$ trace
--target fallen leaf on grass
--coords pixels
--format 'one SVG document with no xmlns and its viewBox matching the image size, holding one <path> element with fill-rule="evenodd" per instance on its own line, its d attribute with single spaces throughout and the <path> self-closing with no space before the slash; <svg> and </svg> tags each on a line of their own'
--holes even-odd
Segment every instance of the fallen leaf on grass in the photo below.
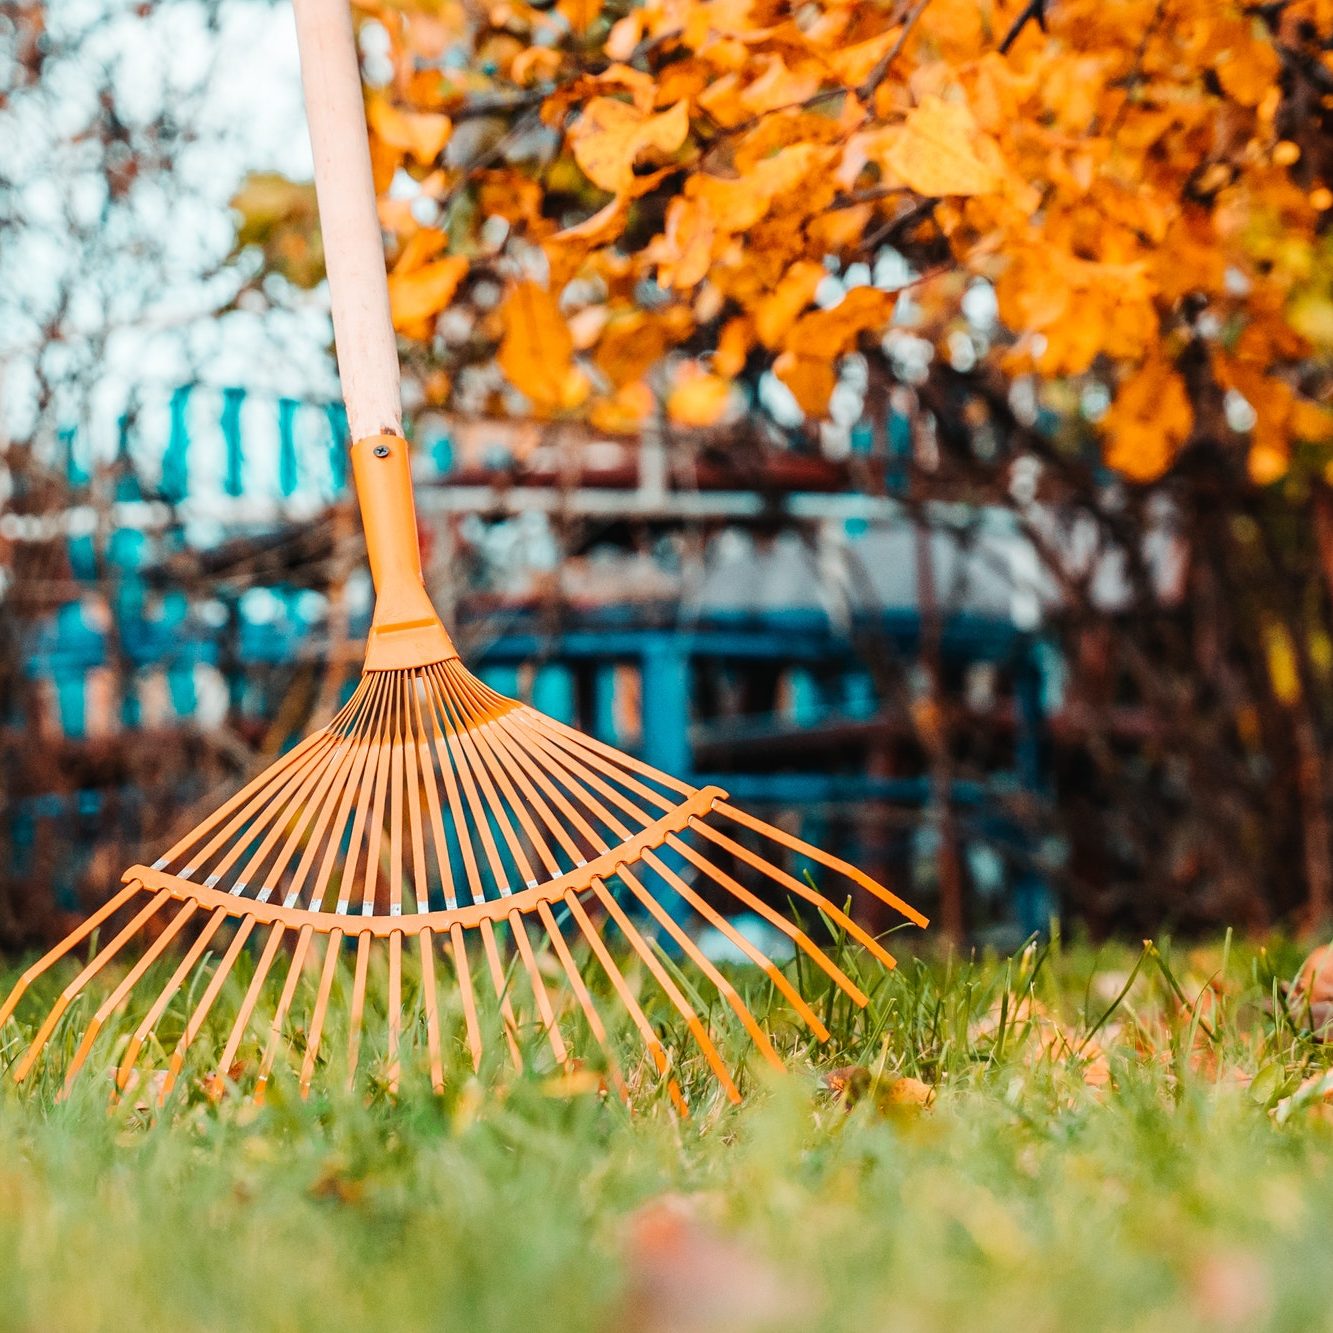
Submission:
<svg viewBox="0 0 1333 1333">
<path fill-rule="evenodd" d="M 1272 1301 L 1271 1281 L 1268 1269 L 1254 1254 L 1243 1252 L 1219 1252 L 1206 1256 L 1196 1269 L 1191 1286 L 1192 1303 L 1201 1326 L 1213 1329 L 1238 1329 L 1258 1327 L 1264 1323 Z"/>
<path fill-rule="evenodd" d="M 649 1202 L 630 1215 L 625 1225 L 628 1280 L 624 1309 L 617 1326 L 641 1333 L 704 1333 L 709 1330 L 744 1333 L 799 1319 L 808 1302 L 778 1270 L 739 1241 L 724 1235 L 707 1219 L 707 1199 L 670 1193 Z"/>
<path fill-rule="evenodd" d="M 848 1109 L 870 1097 L 876 1110 L 882 1114 L 891 1114 L 905 1110 L 918 1110 L 930 1107 L 934 1102 L 935 1090 L 928 1084 L 912 1076 L 882 1079 L 877 1082 L 870 1070 L 863 1066 L 845 1066 L 831 1071 L 823 1078 L 824 1086 L 844 1103 Z"/>
<path fill-rule="evenodd" d="M 1308 1019 L 1311 1030 L 1319 1040 L 1333 1039 L 1333 945 L 1324 945 L 1313 950 L 1303 963 L 1288 993 L 1288 1006 L 1294 1017 Z"/>
</svg>

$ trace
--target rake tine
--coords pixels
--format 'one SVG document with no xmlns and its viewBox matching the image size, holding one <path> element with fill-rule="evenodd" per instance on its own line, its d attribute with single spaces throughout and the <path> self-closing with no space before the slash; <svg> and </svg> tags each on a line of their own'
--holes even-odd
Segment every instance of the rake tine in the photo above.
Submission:
<svg viewBox="0 0 1333 1333">
<path fill-rule="evenodd" d="M 300 902 L 304 883 L 325 834 L 329 818 L 336 804 L 335 830 L 325 846 L 324 856 L 305 906 L 316 911 L 325 901 L 349 812 L 372 748 L 368 741 L 381 712 L 382 692 L 377 688 L 371 696 L 365 715 L 371 720 L 363 734 L 353 736 L 338 771 L 337 785 L 330 787 L 286 899 L 286 907 L 293 908 Z M 352 873 L 350 865 L 345 872 Z"/>
<path fill-rule="evenodd" d="M 459 984 L 469 1047 L 475 1072 L 480 1072 L 483 1049 L 469 961 L 462 927 L 455 923 L 449 931 L 456 976 Z"/>
<path fill-rule="evenodd" d="M 569 1060 L 569 1053 L 559 1029 L 553 1006 L 539 969 L 530 939 L 520 913 L 516 911 L 509 914 L 509 924 L 529 979 L 538 1010 L 557 1064 L 566 1065 Z"/>
<path fill-rule="evenodd" d="M 478 790 L 473 768 L 467 761 L 467 754 L 453 726 L 442 694 L 435 694 L 434 699 L 444 713 L 447 730 L 446 735 L 447 744 L 477 832 L 481 839 L 497 890 L 501 896 L 509 895 L 511 887 Z M 466 839 L 459 839 L 463 846 L 467 845 Z"/>
<path fill-rule="evenodd" d="M 416 913 L 428 913 L 431 909 L 429 879 L 421 815 L 421 801 L 422 781 L 417 765 L 418 737 L 412 726 L 414 684 L 404 683 L 403 713 L 404 723 L 403 757 L 405 768 L 404 784 L 407 800 L 415 909 Z"/>
<path fill-rule="evenodd" d="M 402 834 L 403 830 L 404 772 L 403 714 L 404 710 L 402 697 L 403 683 L 399 682 L 398 696 L 395 706 L 390 765 L 390 795 L 389 914 L 396 916 L 402 913 L 403 859 Z"/>
<path fill-rule="evenodd" d="M 227 951 L 216 969 L 187 1024 L 169 1062 L 168 1070 L 158 1097 L 159 1106 L 163 1106 L 174 1087 L 183 1068 L 187 1051 L 199 1034 L 256 923 L 254 916 L 246 915 L 242 919 Z"/>
<path fill-rule="evenodd" d="M 798 896 L 815 906 L 866 948 L 887 968 L 896 967 L 896 960 L 873 937 L 823 894 L 760 857 L 726 835 L 712 828 L 704 821 L 691 818 L 690 827 Z"/>
<path fill-rule="evenodd" d="M 262 1100 L 283 1036 L 283 1028 L 303 972 L 306 957 L 313 935 L 313 928 L 307 924 L 299 931 L 280 998 L 271 1023 L 269 1040 L 261 1060 L 254 1094 L 257 1101 Z"/>
<path fill-rule="evenodd" d="M 768 1036 L 734 987 L 647 889 L 628 866 L 620 866 L 617 874 L 683 951 L 712 983 L 733 1010 L 765 1058 L 774 1068 L 783 1069 L 782 1061 Z"/>
<path fill-rule="evenodd" d="M 673 1104 L 681 1115 L 688 1115 L 688 1108 L 677 1080 L 670 1073 L 670 1061 L 663 1045 L 601 936 L 574 893 L 569 891 L 563 901 L 571 913 L 610 982 L 640 1033 L 660 1077 L 666 1080 L 668 1093 Z"/>
<path fill-rule="evenodd" d="M 502 746 L 516 769 L 515 775 L 563 846 L 576 866 L 585 863 L 586 857 L 568 833 L 564 824 L 554 817 L 546 805 L 521 775 L 526 773 L 557 808 L 567 821 L 575 827 L 597 854 L 609 849 L 606 841 L 531 759 L 526 755 L 521 744 L 511 738 L 507 717 L 495 724 L 496 743 Z"/>
<path fill-rule="evenodd" d="M 432 1090 L 438 1095 L 443 1093 L 445 1085 L 442 1065 L 439 1009 L 436 987 L 432 932 L 428 927 L 423 929 L 418 936 L 421 968 L 421 988 L 426 1019 L 428 1052 Z"/>
<path fill-rule="evenodd" d="M 508 994 L 508 986 L 504 968 L 500 958 L 492 924 L 489 919 L 483 919 L 480 928 L 488 968 L 500 1009 L 505 1036 L 516 1071 L 522 1074 L 524 1065 L 518 1041 L 518 1024 Z"/>
<path fill-rule="evenodd" d="M 364 882 L 362 894 L 362 915 L 370 915 L 374 912 L 377 882 L 381 870 L 380 855 L 384 826 L 384 815 L 390 776 L 392 743 L 381 729 L 377 743 L 377 754 L 374 766 L 373 807 L 369 817 Z M 386 703 L 385 724 L 392 723 L 392 692 Z M 349 900 L 348 881 L 345 877 L 340 894 L 340 903 Z M 349 859 L 349 866 L 356 867 L 356 858 Z M 364 811 L 359 807 L 358 816 L 365 820 Z"/>
<path fill-rule="evenodd" d="M 366 996 L 366 990 L 372 938 L 368 932 L 357 936 L 357 947 L 351 1007 L 349 1019 L 347 1089 L 353 1091 L 359 1060 L 362 1027 Z"/>
<path fill-rule="evenodd" d="M 386 1082 L 391 1095 L 397 1093 L 401 1074 L 400 1057 L 400 1046 L 402 1022 L 402 932 L 394 931 L 389 937 L 389 947 L 387 1017 L 388 1034 Z"/>
<path fill-rule="evenodd" d="M 340 929 L 335 928 L 329 935 L 315 1006 L 312 1015 L 299 1081 L 300 1096 L 304 1099 L 308 1096 L 324 1028 L 334 978 L 344 935 Z"/>
<path fill-rule="evenodd" d="M 692 1006 L 657 958 L 648 943 L 637 930 L 598 876 L 592 880 L 593 890 L 628 942 L 643 961 L 673 1005 L 681 1015 L 730 1100 L 735 1104 L 741 1100 L 740 1094 L 707 1029 Z"/>
<path fill-rule="evenodd" d="M 481 759 L 479 774 L 495 809 L 502 832 L 528 887 L 535 887 L 538 881 L 530 861 L 509 817 L 510 810 L 517 816 L 530 844 L 536 851 L 550 877 L 557 877 L 562 871 L 545 838 L 541 835 L 527 810 L 519 798 L 503 762 L 496 755 L 486 733 L 489 723 L 464 733 L 468 736 L 473 750 Z M 505 803 L 496 799 L 492 775 L 504 793 Z M 456 694 L 452 695 L 456 712 L 461 715 L 464 711 Z"/>
<path fill-rule="evenodd" d="M 276 923 L 272 928 L 237 1014 L 217 1068 L 217 1074 L 222 1078 L 227 1078 L 234 1065 L 239 1048 L 285 934 L 285 926 Z"/>
<path fill-rule="evenodd" d="M 799 854 L 814 860 L 852 881 L 888 905 L 893 907 L 916 925 L 922 927 L 928 926 L 928 920 L 923 914 L 850 863 L 753 816 L 724 801 L 718 801 L 714 808 L 720 813 L 750 829 L 776 841 Z"/>
<path fill-rule="evenodd" d="M 458 842 L 473 903 L 481 903 L 485 898 L 479 867 L 471 839 L 466 836 L 467 825 L 457 776 L 454 770 L 453 749 L 451 739 L 442 733 L 439 716 L 435 706 L 436 698 L 433 690 L 427 693 L 427 709 L 430 717 L 432 736 L 439 763 L 439 768 L 444 779 L 448 804 L 458 835 Z M 489 841 L 492 852 L 494 847 L 488 826 L 483 819 L 479 834 Z M 427 677 L 434 684 L 436 675 L 432 672 Z"/>
<path fill-rule="evenodd" d="M 869 998 L 825 952 L 803 931 L 762 899 L 751 892 L 694 848 L 673 835 L 668 835 L 667 845 L 684 857 L 721 887 L 786 935 L 842 990 L 860 1007 L 865 1007 Z M 891 957 L 881 949 L 880 954 Z"/>
<path fill-rule="evenodd" d="M 827 1040 L 830 1034 L 822 1022 L 778 966 L 724 916 L 706 901 L 655 853 L 650 851 L 644 854 L 644 862 L 666 881 L 672 890 L 756 964 L 792 1006 L 821 1042 Z"/>
<path fill-rule="evenodd" d="M 76 977 L 63 989 L 14 1072 L 14 1083 L 22 1083 L 31 1071 L 44 1047 L 67 1009 L 87 984 L 160 909 L 170 896 L 163 891 L 158 893 L 112 941 L 108 946 L 97 953 Z"/>
<path fill-rule="evenodd" d="M 123 888 L 78 927 L 24 972 L 8 997 L 0 1007 L 0 1028 L 8 1020 L 33 982 L 90 936 L 121 907 L 141 891 L 142 886 L 137 880 Z"/>
<path fill-rule="evenodd" d="M 118 985 L 99 1007 L 91 1020 L 68 1068 L 61 1096 L 62 1100 L 68 1097 L 78 1072 L 85 1062 L 106 1022 L 121 1005 L 151 966 L 164 951 L 197 910 L 197 903 L 187 902 Z"/>
<path fill-rule="evenodd" d="M 115 1082 L 118 1091 L 123 1091 L 128 1084 L 130 1073 L 148 1036 L 155 1028 L 171 1001 L 204 954 L 211 940 L 228 916 L 226 909 L 219 906 L 214 912 L 154 1002 L 129 1041 L 116 1072 Z"/>
<path fill-rule="evenodd" d="M 163 868 L 180 858 L 238 810 L 254 802 L 267 790 L 285 780 L 291 769 L 303 766 L 312 759 L 312 752 L 328 744 L 332 738 L 327 728 L 313 733 L 259 774 L 186 834 L 155 862 L 155 868 Z"/>
<path fill-rule="evenodd" d="M 338 819 L 338 829 L 345 828 L 349 806 L 354 805 L 351 835 L 348 850 L 342 865 L 336 910 L 341 915 L 349 911 L 351 889 L 354 884 L 371 803 L 372 788 L 378 768 L 378 755 L 383 747 L 382 732 L 386 691 L 381 696 L 380 707 L 375 726 L 367 738 L 359 774 L 359 785 L 349 785 L 345 793 L 343 806 Z M 331 869 L 332 858 L 338 852 L 340 839 L 336 837 L 330 842 L 325 861 Z M 372 873 L 367 866 L 367 876 Z"/>
<path fill-rule="evenodd" d="M 538 913 L 591 1031 L 607 1059 L 607 1072 L 623 1102 L 629 1105 L 629 1093 L 610 1044 L 607 1032 L 583 977 L 565 939 L 558 922 L 548 903 L 538 905 Z"/>
<path fill-rule="evenodd" d="M 453 867 L 448 851 L 434 765 L 430 756 L 430 746 L 422 719 L 420 698 L 414 687 L 412 701 L 416 727 L 416 757 L 426 794 L 431 832 L 446 910 L 453 910 L 458 906 L 453 877 Z"/>
<path fill-rule="evenodd" d="M 327 797 L 335 776 L 343 772 L 352 759 L 368 713 L 358 718 L 348 732 L 341 736 L 338 747 L 328 761 L 322 762 L 319 773 L 312 775 L 317 781 L 308 780 L 292 804 L 296 818 L 282 849 L 265 877 L 269 881 L 256 896 L 258 901 L 268 901 L 274 885 L 285 872 L 316 811 L 321 815 L 309 840 L 295 879 L 287 895 L 288 905 L 295 904 L 308 870 L 335 800 L 326 808 Z M 243 880 L 252 880 L 262 863 L 264 852 L 260 849 L 242 874 Z M 290 815 L 278 821 L 266 840 L 266 844 L 275 839 L 290 821 Z M 302 801 L 297 809 L 296 800 Z"/>
<path fill-rule="evenodd" d="M 527 709 L 526 718 L 549 737 L 560 748 L 574 751 L 607 767 L 616 780 L 664 810 L 671 810 L 675 803 L 636 780 L 629 774 L 636 773 L 662 785 L 682 796 L 693 795 L 695 788 L 648 765 L 628 754 L 606 744 L 589 735 L 577 731 L 532 709 Z"/>
</svg>

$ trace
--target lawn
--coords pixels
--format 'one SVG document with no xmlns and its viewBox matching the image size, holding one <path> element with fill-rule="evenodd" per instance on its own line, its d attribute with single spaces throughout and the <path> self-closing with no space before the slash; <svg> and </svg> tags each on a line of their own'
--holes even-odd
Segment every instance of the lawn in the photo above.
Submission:
<svg viewBox="0 0 1333 1333">
<path fill-rule="evenodd" d="M 739 1109 L 713 1093 L 696 1059 L 681 1063 L 693 1114 L 680 1120 L 645 1068 L 633 1115 L 586 1069 L 489 1070 L 486 1090 L 455 1053 L 442 1099 L 409 1078 L 396 1100 L 375 1089 L 298 1099 L 288 1078 L 275 1081 L 262 1105 L 233 1092 L 211 1101 L 194 1078 L 164 1113 L 132 1096 L 110 1111 L 100 1078 L 58 1102 L 50 1085 L 0 1094 L 0 1329 L 386 1328 L 732 1330 L 761 1329 L 1309 1329 L 1333 1327 L 1333 1127 L 1318 1079 L 1327 1058 L 1278 984 L 1301 960 L 1291 944 L 1243 945 L 1144 948 L 1031 947 L 1016 958 L 908 962 L 876 988 L 865 1016 L 836 1012 L 832 1044 L 808 1047 L 775 1009 L 772 1025 L 793 1069 L 783 1078 L 749 1066 Z M 16 1058 L 23 1033 L 13 1024 L 0 1037 L 0 1067 Z M 741 1034 L 714 1013 L 728 1052 L 740 1059 Z M 768 991 L 738 972 L 759 1005 Z"/>
</svg>

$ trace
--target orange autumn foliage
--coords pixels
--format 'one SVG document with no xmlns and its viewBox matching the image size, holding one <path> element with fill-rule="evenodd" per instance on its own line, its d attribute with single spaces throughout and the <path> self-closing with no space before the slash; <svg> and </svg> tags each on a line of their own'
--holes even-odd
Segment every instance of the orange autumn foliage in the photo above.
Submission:
<svg viewBox="0 0 1333 1333">
<path fill-rule="evenodd" d="M 563 0 L 551 11 L 512 0 L 358 0 L 361 22 L 382 28 L 389 58 L 373 75 L 368 105 L 377 175 L 393 208 L 394 255 L 411 249 L 420 230 L 447 235 L 449 255 L 395 271 L 395 308 L 404 334 L 425 343 L 442 311 L 473 320 L 465 353 L 439 352 L 460 405 L 489 357 L 515 392 L 507 407 L 636 429 L 654 400 L 679 422 L 702 426 L 755 407 L 761 382 L 781 383 L 808 422 L 823 417 L 852 356 L 889 358 L 885 333 L 904 327 L 945 362 L 960 330 L 981 349 L 976 374 L 1077 390 L 1095 381 L 1112 404 L 1078 427 L 1128 479 L 1152 481 L 1200 437 L 1231 439 L 1261 484 L 1286 474 L 1298 449 L 1333 444 L 1333 418 L 1324 406 L 1333 349 L 1333 154 L 1320 117 L 1333 106 L 1333 0 L 1302 0 L 1261 8 L 1226 0 L 1050 0 L 1038 22 L 1023 0 L 812 0 L 650 0 L 634 7 Z M 978 283 L 993 289 L 996 321 L 980 329 L 963 305 Z M 877 264 L 891 251 L 904 262 L 883 272 Z"/>
</svg>

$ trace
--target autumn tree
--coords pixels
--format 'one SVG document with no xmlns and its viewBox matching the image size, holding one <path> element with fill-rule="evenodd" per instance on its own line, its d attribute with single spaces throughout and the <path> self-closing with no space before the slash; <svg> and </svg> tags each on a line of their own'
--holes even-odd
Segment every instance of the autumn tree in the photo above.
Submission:
<svg viewBox="0 0 1333 1333">
<path fill-rule="evenodd" d="M 368 117 L 404 362 L 420 405 L 571 421 L 630 436 L 650 426 L 679 447 L 846 449 L 855 430 L 885 452 L 889 402 L 912 423 L 907 501 L 924 521 L 929 496 L 1008 504 L 1060 590 L 1056 632 L 1071 676 L 1056 743 L 1054 811 L 1039 817 L 1073 849 L 1060 879 L 1065 898 L 1096 924 L 1254 919 L 1300 906 L 1314 920 L 1333 910 L 1328 752 L 1333 733 L 1333 508 L 1329 488 L 1333 330 L 1333 5 L 1324 0 L 1248 5 L 1207 0 L 815 0 L 650 0 L 642 5 L 382 0 L 360 6 Z M 1189 553 L 1176 610 L 1164 607 L 1146 557 L 1164 512 Z M 1113 616 L 1095 602 L 1096 561 L 1067 559 L 1086 527 L 1123 570 L 1133 601 Z M 922 712 L 939 755 L 969 726 L 955 699 Z"/>
</svg>

